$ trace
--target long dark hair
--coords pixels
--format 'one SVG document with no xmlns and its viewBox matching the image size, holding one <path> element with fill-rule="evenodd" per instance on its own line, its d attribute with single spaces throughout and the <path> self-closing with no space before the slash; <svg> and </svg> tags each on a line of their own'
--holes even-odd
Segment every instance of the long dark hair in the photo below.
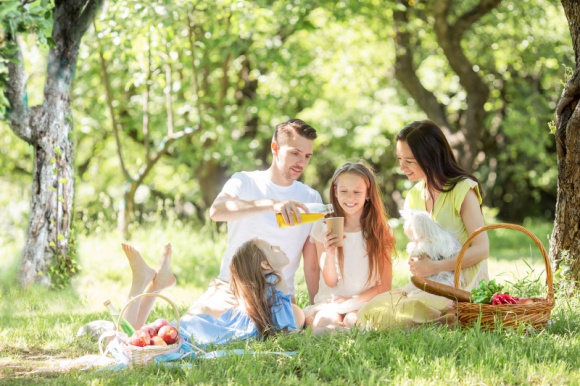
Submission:
<svg viewBox="0 0 580 386">
<path fill-rule="evenodd" d="M 231 281 L 231 287 L 234 294 L 239 301 L 244 304 L 246 312 L 257 328 L 260 336 L 265 337 L 272 335 L 276 333 L 272 312 L 272 308 L 275 304 L 276 300 L 276 285 L 281 279 L 280 275 L 276 272 L 271 272 L 267 273 L 262 269 L 261 262 L 267 262 L 266 256 L 253 239 L 242 244 L 234 254 L 230 265 Z M 273 283 L 266 280 L 268 275 L 277 275 L 277 280 Z"/>
<path fill-rule="evenodd" d="M 362 235 L 366 245 L 369 267 L 369 276 L 367 280 L 367 284 L 374 280 L 378 280 L 384 265 L 391 262 L 391 256 L 395 246 L 395 239 L 392 231 L 387 223 L 387 214 L 382 201 L 379 187 L 376 181 L 375 175 L 371 167 L 361 161 L 356 163 L 347 162 L 338 168 L 333 175 L 330 190 L 330 203 L 334 206 L 334 216 L 344 217 L 344 212 L 337 197 L 336 190 L 337 180 L 340 175 L 347 174 L 353 174 L 361 177 L 365 182 L 368 194 L 368 200 L 364 203 L 363 211 L 360 218 L 361 224 Z M 342 247 L 337 247 L 339 268 L 344 277 L 344 253 Z"/>
<path fill-rule="evenodd" d="M 473 175 L 460 167 L 442 130 L 433 122 L 429 120 L 423 120 L 421 121 L 414 121 L 405 126 L 396 136 L 396 140 L 406 142 L 412 152 L 415 159 L 425 174 L 427 185 L 440 192 L 448 192 L 452 190 L 458 182 L 466 178 L 472 179 L 478 183 L 480 195 L 484 196 L 480 181 Z"/>
</svg>

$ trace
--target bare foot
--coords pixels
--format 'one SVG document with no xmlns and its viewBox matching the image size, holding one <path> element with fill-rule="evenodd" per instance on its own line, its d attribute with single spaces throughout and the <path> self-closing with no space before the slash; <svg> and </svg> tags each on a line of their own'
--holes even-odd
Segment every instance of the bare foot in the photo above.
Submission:
<svg viewBox="0 0 580 386">
<path fill-rule="evenodd" d="M 355 326 L 358 320 L 357 318 L 357 314 L 354 312 L 349 312 L 344 316 L 343 321 L 344 326 L 348 328 Z"/>
<path fill-rule="evenodd" d="M 133 247 L 127 244 L 121 244 L 122 248 L 128 259 L 132 271 L 133 277 L 133 286 L 136 287 L 143 287 L 143 288 L 155 278 L 156 274 L 155 270 L 148 266 L 138 251 Z"/>
<path fill-rule="evenodd" d="M 164 246 L 163 250 L 157 269 L 156 275 L 153 280 L 152 287 L 151 289 L 155 291 L 160 291 L 164 289 L 172 286 L 176 284 L 176 279 L 174 275 L 171 270 L 171 265 L 172 247 L 170 243 Z"/>
</svg>

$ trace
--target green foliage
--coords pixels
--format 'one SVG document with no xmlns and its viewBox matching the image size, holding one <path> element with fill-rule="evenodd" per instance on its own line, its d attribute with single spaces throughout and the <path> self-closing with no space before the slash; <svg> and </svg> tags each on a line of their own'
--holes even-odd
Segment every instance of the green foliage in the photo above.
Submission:
<svg viewBox="0 0 580 386">
<path fill-rule="evenodd" d="M 564 298 L 571 296 L 575 292 L 577 287 L 577 283 L 574 279 L 573 271 L 572 271 L 571 267 L 574 261 L 568 250 L 563 250 L 559 259 L 557 263 L 557 268 L 554 273 L 554 279 L 555 293 L 561 297 Z"/>
<path fill-rule="evenodd" d="M 497 283 L 494 279 L 488 281 L 482 280 L 479 282 L 478 286 L 471 291 L 473 295 L 473 303 L 483 304 L 487 304 L 491 303 L 492 298 L 495 293 L 502 292 L 503 286 Z"/>
<path fill-rule="evenodd" d="M 540 296 L 545 297 L 547 292 L 546 289 L 545 274 L 545 270 L 539 272 L 529 265 L 528 266 L 528 270 L 526 275 L 522 278 L 514 282 L 507 281 L 505 284 L 507 289 L 504 293 L 508 293 L 513 296 L 524 297 L 536 297 Z"/>
<path fill-rule="evenodd" d="M 51 282 L 51 287 L 57 289 L 62 289 L 66 287 L 70 284 L 73 277 L 79 274 L 80 268 L 78 261 L 77 252 L 76 239 L 74 229 L 71 229 L 68 241 L 68 248 L 66 256 L 57 248 L 54 242 L 50 242 L 53 253 L 48 272 Z"/>
<path fill-rule="evenodd" d="M 477 73 L 490 90 L 490 97 L 485 105 L 486 123 L 485 131 L 480 138 L 480 155 L 475 173 L 483 183 L 486 204 L 499 209 L 500 217 L 508 221 L 517 222 L 528 216 L 553 217 L 556 198 L 556 150 L 553 137 L 547 134 L 544 125 L 552 119 L 566 67 L 572 65 L 573 53 L 566 22 L 550 24 L 563 15 L 560 4 L 550 0 L 529 0 L 524 2 L 504 1 L 465 32 L 461 42 L 463 50 Z M 435 95 L 445 110 L 452 126 L 459 127 L 464 117 L 468 94 L 462 81 L 450 68 L 435 36 L 434 18 L 430 15 L 432 2 L 412 2 L 410 7 L 408 28 L 413 42 L 417 44 L 414 54 L 418 67 L 416 72 L 423 85 Z M 451 23 L 473 6 L 476 2 L 452 2 L 448 10 Z"/>
<path fill-rule="evenodd" d="M 14 37 L 19 34 L 35 34 L 38 44 L 43 45 L 53 46 L 54 42 L 50 36 L 52 24 L 52 1 L 48 0 L 44 0 L 25 5 L 19 0 L 3 0 L 0 4 L 0 91 L 0 121 L 6 120 L 6 110 L 10 105 L 3 91 L 5 90 L 8 82 L 8 62 L 18 63 L 18 59 L 16 55 L 19 49 Z"/>
<path fill-rule="evenodd" d="M 195 133 L 172 144 L 138 189 L 133 227 L 157 218 L 157 214 L 173 213 L 182 221 L 206 222 L 207 209 L 227 178 L 237 170 L 266 169 L 270 160 L 269 144 L 274 125 L 294 116 L 313 124 L 319 134 L 313 156 L 302 180 L 327 197 L 328 181 L 337 166 L 348 160 L 366 159 L 376 170 L 387 207 L 394 217 L 411 183 L 398 170 L 392 138 L 407 122 L 426 117 L 394 78 L 393 4 L 374 0 L 335 2 L 260 2 L 226 0 L 213 3 L 181 1 L 152 3 L 133 0 L 124 2 L 109 2 L 107 10 L 95 23 L 96 28 L 83 39 L 71 101 L 74 112 L 76 176 L 75 216 L 80 223 L 78 232 L 106 231 L 115 228 L 128 180 L 120 170 L 100 61 L 102 53 L 111 86 L 113 110 L 118 120 L 123 157 L 131 180 L 146 165 L 146 140 L 151 154 L 169 133 L 170 121 L 174 132 L 189 129 Z M 527 217 L 553 218 L 557 173 L 554 139 L 546 130 L 573 56 L 561 7 L 551 0 L 530 0 L 522 3 L 506 1 L 467 31 L 463 43 L 469 58 L 476 64 L 492 94 L 486 109 L 488 131 L 481 139 L 481 165 L 475 173 L 483 181 L 487 206 L 499 209 L 501 219 L 518 223 Z M 414 40 L 421 43 L 415 54 L 422 62 L 416 70 L 421 80 L 447 110 L 451 121 L 459 121 L 466 102 L 465 92 L 440 51 L 434 32 L 428 2 L 409 3 L 415 13 L 408 25 Z M 0 165 L 17 184 L 29 183 L 33 150 L 0 125 Z M 30 51 L 35 42 L 24 42 L 25 61 L 41 62 L 44 52 Z M 33 75 L 29 79 L 30 96 L 38 97 L 43 78 Z M 456 16 L 474 2 L 455 2 L 449 11 Z M 148 94 L 147 115 L 143 105 Z M 171 102 L 172 120 L 167 113 Z"/>
</svg>

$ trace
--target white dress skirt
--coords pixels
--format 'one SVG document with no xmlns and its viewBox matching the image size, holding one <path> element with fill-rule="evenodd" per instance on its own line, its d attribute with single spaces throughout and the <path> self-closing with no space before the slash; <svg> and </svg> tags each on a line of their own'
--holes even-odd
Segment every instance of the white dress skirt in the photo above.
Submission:
<svg viewBox="0 0 580 386">
<path fill-rule="evenodd" d="M 358 310 L 363 303 L 353 299 L 340 303 L 334 303 L 332 299 L 336 296 L 350 297 L 357 295 L 376 285 L 376 281 L 368 282 L 369 272 L 368 256 L 366 250 L 366 244 L 362 236 L 362 231 L 356 232 L 345 232 L 346 237 L 344 240 L 343 252 L 344 250 L 344 260 L 343 267 L 344 275 L 337 271 L 339 278 L 337 284 L 333 287 L 329 287 L 321 276 L 319 280 L 319 290 L 314 299 L 315 305 L 307 306 L 304 310 L 306 317 L 313 316 L 319 311 L 323 309 L 328 309 L 336 312 L 342 314 Z M 322 220 L 315 223 L 312 227 L 309 241 L 323 243 L 327 229 L 326 224 Z M 321 255 L 320 266 L 321 270 L 324 268 L 325 256 Z"/>
</svg>

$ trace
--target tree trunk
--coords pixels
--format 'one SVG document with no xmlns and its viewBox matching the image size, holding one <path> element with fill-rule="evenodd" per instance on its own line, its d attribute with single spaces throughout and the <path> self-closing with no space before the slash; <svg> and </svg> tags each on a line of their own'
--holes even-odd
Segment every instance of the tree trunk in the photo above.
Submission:
<svg viewBox="0 0 580 386">
<path fill-rule="evenodd" d="M 122 234 L 122 235 L 125 240 L 129 240 L 131 236 L 129 228 L 134 215 L 135 205 L 135 195 L 136 191 L 139 186 L 135 181 L 131 183 L 125 183 L 125 188 L 122 201 L 121 202 L 119 210 L 117 228 Z"/>
<path fill-rule="evenodd" d="M 580 3 L 573 0 L 561 0 L 567 17 L 575 55 L 576 70 L 564 88 L 556 110 L 556 137 L 558 164 L 558 187 L 555 222 L 550 245 L 550 256 L 558 265 L 567 254 L 574 280 L 580 281 L 580 141 L 580 70 Z"/>
<path fill-rule="evenodd" d="M 450 66 L 459 78 L 460 83 L 467 95 L 467 106 L 456 123 L 450 124 L 445 106 L 439 102 L 433 92 L 426 89 L 417 75 L 418 66 L 415 62 L 416 58 L 414 52 L 418 44 L 418 39 L 413 39 L 410 29 L 409 17 L 412 7 L 407 1 L 399 0 L 400 6 L 393 13 L 396 32 L 396 46 L 395 75 L 397 79 L 420 107 L 432 121 L 439 125 L 449 138 L 451 146 L 460 152 L 459 162 L 469 170 L 477 169 L 476 157 L 480 147 L 479 143 L 485 128 L 485 119 L 486 113 L 484 107 L 489 98 L 489 89 L 464 52 L 461 43 L 464 33 L 468 30 L 484 16 L 497 7 L 501 0 L 481 0 L 463 13 L 454 18 L 449 15 L 454 2 L 450 0 L 441 0 L 430 3 L 434 18 L 434 29 L 439 47 L 441 48 Z M 454 126 L 459 130 L 452 130 L 450 126 Z"/>
<path fill-rule="evenodd" d="M 20 137 L 32 145 L 34 149 L 34 165 L 31 210 L 28 224 L 27 237 L 22 256 L 19 277 L 20 282 L 24 287 L 36 282 L 46 285 L 53 284 L 51 267 L 74 267 L 74 262 L 70 257 L 70 235 L 74 186 L 74 167 L 72 133 L 73 128 L 70 107 L 69 93 L 74 77 L 80 41 L 101 4 L 101 0 L 72 0 L 68 1 L 56 1 L 53 13 L 53 25 L 52 38 L 56 45 L 50 49 L 47 66 L 43 105 L 30 109 L 26 102 L 26 76 L 22 62 L 9 64 L 10 80 L 7 89 L 7 95 L 10 102 L 9 120 L 12 130 Z M 72 272 L 66 272 L 58 279 L 65 282 Z M 17 51 L 18 58 L 22 59 L 21 51 Z M 15 35 L 9 38 L 16 40 Z"/>
<path fill-rule="evenodd" d="M 78 44 L 75 51 L 64 55 L 56 50 L 51 50 L 49 54 L 47 80 L 44 93 L 45 101 L 39 113 L 41 117 L 40 122 L 35 122 L 32 129 L 35 134 L 34 143 L 34 161 L 33 184 L 30 215 L 27 234 L 27 242 L 24 248 L 20 270 L 20 283 L 25 286 L 35 281 L 49 285 L 50 281 L 48 269 L 54 258 L 66 258 L 69 254 L 70 224 L 74 192 L 73 149 L 71 134 L 73 126 L 70 117 L 70 105 L 68 94 L 74 73 Z"/>
</svg>

